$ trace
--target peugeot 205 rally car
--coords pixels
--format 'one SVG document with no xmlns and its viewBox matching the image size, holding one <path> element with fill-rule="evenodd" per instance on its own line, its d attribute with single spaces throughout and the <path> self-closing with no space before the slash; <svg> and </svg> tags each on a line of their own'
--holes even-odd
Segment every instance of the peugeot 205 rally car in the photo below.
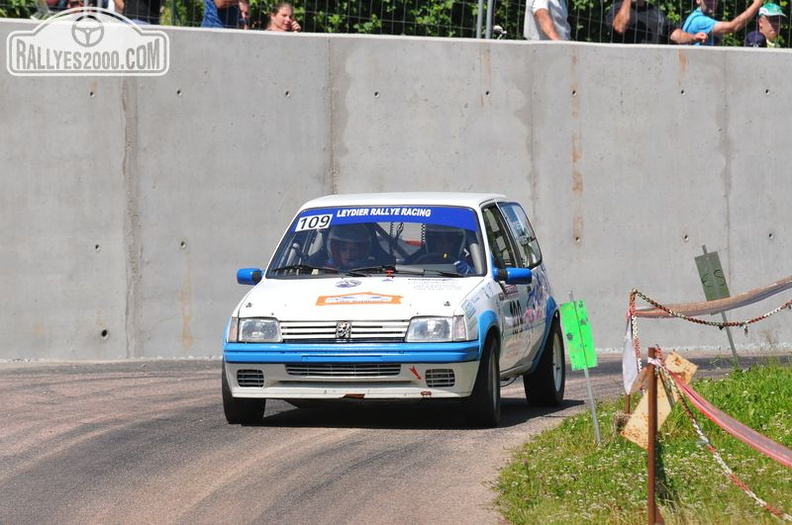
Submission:
<svg viewBox="0 0 792 525">
<path fill-rule="evenodd" d="M 501 382 L 522 376 L 528 402 L 537 405 L 558 405 L 563 399 L 565 383 L 565 357 L 559 314 L 535 233 L 522 207 L 501 195 L 453 193 L 396 193 L 386 194 L 330 195 L 304 203 L 284 234 L 265 272 L 255 267 L 238 270 L 237 282 L 253 286 L 234 310 L 227 325 L 223 356 L 222 391 L 225 415 L 229 423 L 253 423 L 263 420 L 267 398 L 284 399 L 298 406 L 318 400 L 458 400 L 469 424 L 476 426 L 498 426 Z"/>
</svg>

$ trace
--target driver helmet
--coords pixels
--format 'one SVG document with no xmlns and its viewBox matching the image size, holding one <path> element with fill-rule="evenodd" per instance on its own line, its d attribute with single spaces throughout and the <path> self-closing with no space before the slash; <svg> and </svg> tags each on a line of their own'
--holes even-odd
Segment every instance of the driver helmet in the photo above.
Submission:
<svg viewBox="0 0 792 525">
<path fill-rule="evenodd" d="M 462 228 L 433 224 L 427 224 L 425 228 L 425 241 L 427 253 L 444 253 L 446 257 L 457 258 L 462 254 L 465 246 L 465 232 Z"/>
<path fill-rule="evenodd" d="M 369 247 L 371 238 L 369 229 L 363 224 L 345 224 L 332 227 L 328 235 L 328 251 L 331 257 L 335 261 L 345 263 L 352 259 L 358 259 L 363 257 L 367 254 Z M 350 257 L 344 257 L 342 251 L 346 252 L 348 250 L 352 250 L 354 256 Z"/>
</svg>

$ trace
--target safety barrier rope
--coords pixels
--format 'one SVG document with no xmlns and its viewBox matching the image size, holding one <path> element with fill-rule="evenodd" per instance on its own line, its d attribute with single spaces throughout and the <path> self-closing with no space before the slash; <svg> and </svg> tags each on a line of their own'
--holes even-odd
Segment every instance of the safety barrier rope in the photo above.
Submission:
<svg viewBox="0 0 792 525">
<path fill-rule="evenodd" d="M 727 327 L 743 327 L 746 334 L 749 325 L 765 319 L 785 309 L 792 309 L 792 299 L 774 309 L 762 315 L 743 321 L 710 321 L 680 313 L 673 310 L 652 299 L 636 289 L 632 289 L 630 293 L 630 315 L 635 319 L 636 313 L 634 306 L 634 297 L 638 296 L 649 304 L 673 317 L 704 325 L 716 327 L 720 329 Z"/>
<path fill-rule="evenodd" d="M 691 409 L 686 398 L 678 384 L 681 380 L 679 376 L 668 370 L 665 365 L 661 350 L 658 347 L 657 352 L 658 358 L 650 360 L 657 368 L 660 377 L 666 390 L 673 390 L 681 401 L 682 405 L 700 440 L 707 448 L 725 475 L 729 479 L 754 501 L 759 506 L 784 521 L 792 521 L 792 515 L 773 506 L 761 498 L 753 491 L 738 477 L 728 465 L 706 435 Z"/>
<path fill-rule="evenodd" d="M 768 318 L 786 309 L 792 310 L 792 299 L 779 306 L 759 316 L 747 320 L 739 321 L 711 321 L 688 315 L 675 311 L 660 303 L 638 290 L 634 288 L 630 291 L 628 314 L 633 343 L 633 348 L 639 374 L 642 368 L 642 361 L 637 322 L 638 317 L 635 298 L 639 297 L 655 308 L 664 312 L 669 316 L 699 324 L 716 327 L 720 329 L 727 327 L 743 327 L 746 336 L 748 332 L 748 326 L 755 323 Z"/>
<path fill-rule="evenodd" d="M 682 380 L 666 368 L 661 350 L 657 348 L 657 358 L 648 361 L 656 365 L 658 373 L 667 391 L 674 390 L 681 401 L 685 411 L 701 441 L 707 448 L 728 479 L 729 479 L 762 508 L 785 521 L 792 521 L 792 515 L 776 508 L 768 503 L 751 490 L 733 471 L 726 463 L 720 454 L 704 433 L 688 404 L 688 399 L 682 393 L 677 381 Z M 665 312 L 668 316 L 703 325 L 716 327 L 722 329 L 728 327 L 742 327 L 747 335 L 749 325 L 768 318 L 786 309 L 792 310 L 792 299 L 785 303 L 763 314 L 753 318 L 741 321 L 712 321 L 703 319 L 676 311 L 658 302 L 636 289 L 632 289 L 629 296 L 628 323 L 638 374 L 642 368 L 642 355 L 640 344 L 637 320 L 639 316 L 636 306 L 636 297 L 640 298 L 658 310 Z"/>
<path fill-rule="evenodd" d="M 638 329 L 636 312 L 635 297 L 639 293 L 637 289 L 632 289 L 629 298 L 629 308 L 628 312 L 630 325 L 630 329 L 633 342 L 633 349 L 639 374 L 641 371 L 641 353 L 638 333 Z"/>
</svg>

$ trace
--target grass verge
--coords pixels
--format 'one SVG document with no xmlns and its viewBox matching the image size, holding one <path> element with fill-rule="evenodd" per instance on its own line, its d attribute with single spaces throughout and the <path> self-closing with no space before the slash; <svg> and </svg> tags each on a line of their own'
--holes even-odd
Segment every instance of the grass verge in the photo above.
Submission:
<svg viewBox="0 0 792 525">
<path fill-rule="evenodd" d="M 624 401 L 620 399 L 596 404 L 603 442 L 596 446 L 590 412 L 581 413 L 524 445 L 501 473 L 496 484 L 498 509 L 509 522 L 515 524 L 645 524 L 647 520 L 647 456 L 645 451 L 618 434 L 616 423 L 623 411 Z M 657 504 L 667 525 L 720 524 L 724 525 L 777 524 L 784 522 L 766 511 L 729 479 L 700 440 L 683 408 L 677 405 L 659 431 L 659 451 Z M 715 406 L 738 420 L 788 448 L 792 447 L 792 359 L 775 358 L 759 366 L 736 371 L 721 379 L 693 381 L 693 388 Z M 710 441 L 730 468 L 756 495 L 783 512 L 792 515 L 792 471 L 759 453 L 717 427 L 691 406 L 692 411 Z"/>
</svg>

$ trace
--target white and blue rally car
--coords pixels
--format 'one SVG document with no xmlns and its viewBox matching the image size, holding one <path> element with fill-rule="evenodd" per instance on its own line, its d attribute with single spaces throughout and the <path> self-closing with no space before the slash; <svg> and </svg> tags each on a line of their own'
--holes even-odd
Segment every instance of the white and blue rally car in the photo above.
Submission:
<svg viewBox="0 0 792 525">
<path fill-rule="evenodd" d="M 304 203 L 282 238 L 265 272 L 255 267 L 238 270 L 237 282 L 254 286 L 239 303 L 228 322 L 223 351 L 222 392 L 225 415 L 228 423 L 255 423 L 263 420 L 266 398 L 284 399 L 298 406 L 318 400 L 457 400 L 472 426 L 497 426 L 500 418 L 500 383 L 522 375 L 527 399 L 532 405 L 556 406 L 564 399 L 565 357 L 559 314 L 535 234 L 522 206 L 498 194 L 428 193 L 335 194 Z"/>
</svg>

